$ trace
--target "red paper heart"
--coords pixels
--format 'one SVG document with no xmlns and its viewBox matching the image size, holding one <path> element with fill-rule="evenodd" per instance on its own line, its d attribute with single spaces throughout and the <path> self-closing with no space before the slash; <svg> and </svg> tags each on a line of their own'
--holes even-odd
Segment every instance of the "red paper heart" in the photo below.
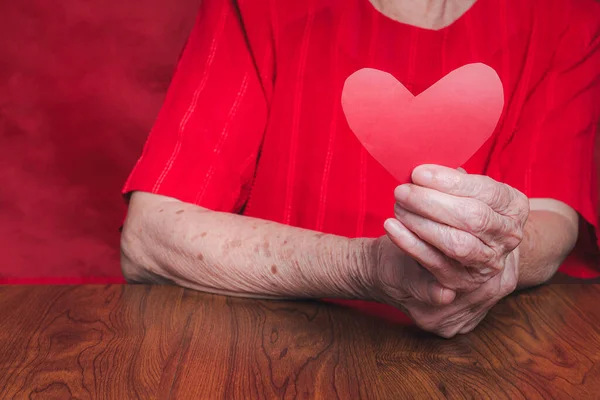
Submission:
<svg viewBox="0 0 600 400">
<path fill-rule="evenodd" d="M 479 63 L 466 65 L 453 71 L 416 97 L 401 83 L 390 74 L 374 69 L 362 69 L 354 73 L 346 80 L 342 95 L 342 106 L 350 127 L 369 153 L 401 183 L 409 182 L 412 171 L 416 166 L 424 164 L 436 164 L 456 168 L 463 164 L 484 144 L 494 131 L 503 108 L 504 97 L 502 84 L 497 74 L 491 67 Z"/>
</svg>

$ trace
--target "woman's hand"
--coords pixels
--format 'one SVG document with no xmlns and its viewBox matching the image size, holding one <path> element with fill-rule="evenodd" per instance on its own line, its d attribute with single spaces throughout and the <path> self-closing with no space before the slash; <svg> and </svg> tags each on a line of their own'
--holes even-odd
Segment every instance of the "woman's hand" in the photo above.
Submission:
<svg viewBox="0 0 600 400">
<path fill-rule="evenodd" d="M 518 275 L 519 253 L 518 249 L 512 252 L 507 258 L 504 269 L 470 293 L 457 293 L 440 285 L 433 275 L 396 246 L 387 235 L 375 240 L 374 265 L 377 265 L 372 271 L 370 293 L 372 300 L 391 305 L 406 312 L 420 328 L 446 338 L 471 331 L 481 322 L 491 307 L 515 289 Z"/>
<path fill-rule="evenodd" d="M 385 227 L 391 240 L 427 270 L 445 287 L 456 291 L 473 292 L 497 275 L 503 276 L 503 271 L 508 267 L 515 269 L 518 265 L 518 254 L 514 253 L 522 240 L 529 213 L 529 202 L 527 197 L 517 190 L 485 176 L 471 175 L 449 168 L 431 165 L 417 167 L 413 173 L 413 184 L 400 185 L 395 191 L 396 203 L 395 211 L 396 219 L 386 220 Z"/>
<path fill-rule="evenodd" d="M 378 239 L 377 268 L 372 282 L 375 300 L 393 305 L 406 311 L 421 328 L 445 337 L 472 331 L 485 316 L 491 307 L 516 288 L 519 274 L 519 248 L 529 213 L 529 202 L 526 196 L 515 189 L 484 176 L 472 175 L 445 167 L 427 165 L 414 169 L 413 184 L 399 186 L 396 191 L 395 219 L 387 220 L 385 226 L 388 236 Z"/>
</svg>

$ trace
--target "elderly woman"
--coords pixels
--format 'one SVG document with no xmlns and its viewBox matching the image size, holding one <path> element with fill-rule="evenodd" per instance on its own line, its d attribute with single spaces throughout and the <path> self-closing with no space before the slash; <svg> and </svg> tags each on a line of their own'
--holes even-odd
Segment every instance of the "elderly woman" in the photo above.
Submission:
<svg viewBox="0 0 600 400">
<path fill-rule="evenodd" d="M 169 282 L 206 292 L 260 298 L 320 298 L 361 306 L 392 318 L 404 311 L 422 328 L 447 338 L 474 329 L 494 304 L 514 290 L 544 283 L 561 267 L 582 270 L 593 266 L 596 249 L 596 192 L 592 152 L 600 109 L 598 72 L 600 68 L 600 4 L 592 0 L 347 0 L 203 0 L 197 21 L 183 53 L 163 107 L 140 158 L 124 188 L 130 202 L 122 237 L 122 269 L 129 282 Z M 414 169 L 411 182 L 398 182 L 368 153 L 349 128 L 340 101 L 345 80 L 357 70 L 367 67 L 389 72 L 416 96 L 459 66 L 480 62 L 494 69 L 502 82 L 506 102 L 494 134 L 460 170 L 425 164 Z"/>
</svg>

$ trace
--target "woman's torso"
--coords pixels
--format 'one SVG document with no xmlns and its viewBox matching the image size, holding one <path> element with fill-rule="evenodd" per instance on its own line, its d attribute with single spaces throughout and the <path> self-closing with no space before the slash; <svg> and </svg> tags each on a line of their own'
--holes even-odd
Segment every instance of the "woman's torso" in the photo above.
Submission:
<svg viewBox="0 0 600 400">
<path fill-rule="evenodd" d="M 492 146 L 508 140 L 518 118 L 519 104 L 525 100 L 529 88 L 521 84 L 524 68 L 529 60 L 528 45 L 533 32 L 527 30 L 535 20 L 531 7 L 520 6 L 515 2 L 496 0 L 480 0 L 458 20 L 445 29 L 434 31 L 404 25 L 382 15 L 366 0 L 286 2 L 276 9 L 275 76 L 269 121 L 251 194 L 245 214 L 346 236 L 377 236 L 383 234 L 382 222 L 393 212 L 393 189 L 399 183 L 366 152 L 349 128 L 341 106 L 341 91 L 346 78 L 359 69 L 368 67 L 390 72 L 416 96 L 451 71 L 469 63 L 482 62 L 494 68 L 502 80 L 508 104 L 494 135 L 464 167 L 471 173 L 498 175 L 498 171 L 488 170 L 489 157 Z M 548 64 L 550 55 L 537 55 L 539 65 Z M 538 76 L 530 76 L 526 84 L 541 78 L 541 67 Z"/>
<path fill-rule="evenodd" d="M 502 182 L 507 163 L 527 163 L 529 149 L 535 146 L 535 142 L 522 141 L 518 160 L 503 157 L 503 151 L 518 130 L 523 107 L 552 64 L 556 46 L 568 25 L 569 14 L 581 13 L 581 1 L 558 0 L 550 3 L 537 1 L 479 0 L 450 26 L 436 31 L 419 28 L 397 22 L 379 13 L 368 0 L 309 0 L 301 2 L 282 0 L 266 1 L 273 38 L 271 51 L 261 51 L 256 60 L 270 104 L 269 119 L 249 199 L 243 214 L 315 230 L 351 237 L 384 235 L 383 221 L 393 215 L 393 190 L 399 183 L 376 161 L 370 156 L 349 128 L 341 106 L 341 93 L 345 80 L 355 71 L 367 67 L 391 73 L 416 96 L 453 70 L 470 63 L 484 63 L 496 71 L 503 85 L 505 105 L 494 134 L 463 167 L 470 173 L 488 175 Z M 248 42 L 252 46 L 251 31 Z"/>
</svg>

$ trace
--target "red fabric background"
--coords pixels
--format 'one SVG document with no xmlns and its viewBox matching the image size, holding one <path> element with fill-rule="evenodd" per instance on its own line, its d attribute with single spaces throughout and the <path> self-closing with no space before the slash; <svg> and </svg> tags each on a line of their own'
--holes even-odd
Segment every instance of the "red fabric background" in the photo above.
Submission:
<svg viewBox="0 0 600 400">
<path fill-rule="evenodd" d="M 118 244 L 124 208 L 120 194 L 121 187 L 136 160 L 164 97 L 175 63 L 194 22 L 199 0 L 181 0 L 174 2 L 163 0 L 103 0 L 50 2 L 39 0 L 2 0 L 0 4 L 0 282 L 80 283 L 121 281 Z"/>
<path fill-rule="evenodd" d="M 118 260 L 119 227 L 124 209 L 119 192 L 140 151 L 164 97 L 175 63 L 193 23 L 199 0 L 182 0 L 175 2 L 164 0 L 103 0 L 50 2 L 39 0 L 2 0 L 0 4 L 0 283 L 55 283 L 122 282 Z M 600 141 L 596 152 L 600 158 Z"/>
</svg>

